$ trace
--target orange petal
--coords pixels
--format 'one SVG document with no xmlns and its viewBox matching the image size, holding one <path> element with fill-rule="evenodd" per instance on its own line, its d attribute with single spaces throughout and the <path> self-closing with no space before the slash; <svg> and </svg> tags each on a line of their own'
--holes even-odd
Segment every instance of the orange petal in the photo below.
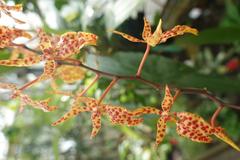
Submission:
<svg viewBox="0 0 240 160">
<path fill-rule="evenodd" d="M 78 38 L 81 38 L 85 40 L 84 44 L 87 45 L 96 45 L 98 37 L 98 36 L 92 33 L 82 32 L 78 32 L 77 35 L 78 33 Z"/>
<path fill-rule="evenodd" d="M 162 102 L 162 107 L 163 111 L 169 112 L 173 104 L 173 98 L 170 91 L 169 87 L 166 85 L 165 90 L 165 94 L 164 98 Z"/>
<path fill-rule="evenodd" d="M 147 38 L 148 38 L 152 35 L 151 30 L 151 26 L 148 20 L 144 17 L 144 27 L 142 35 L 143 38 L 146 42 Z"/>
<path fill-rule="evenodd" d="M 160 39 L 161 39 L 162 29 L 161 27 L 162 23 L 161 19 L 160 19 L 157 27 L 154 33 L 149 37 L 145 40 L 149 45 L 154 47 L 155 46 L 159 43 Z"/>
<path fill-rule="evenodd" d="M 59 44 L 57 45 L 59 46 L 58 49 L 57 56 L 61 57 L 62 58 L 67 58 L 75 54 L 79 53 L 80 49 L 84 46 L 85 42 L 86 41 L 82 38 L 79 38 L 76 32 L 68 32 L 64 34 L 59 38 L 61 39 Z"/>
<path fill-rule="evenodd" d="M 158 120 L 157 127 L 156 141 L 156 145 L 159 145 L 162 141 L 166 133 L 166 122 L 164 118 L 165 117 L 162 117 Z"/>
<path fill-rule="evenodd" d="M 45 112 L 47 112 L 55 110 L 57 108 L 54 106 L 49 106 L 48 104 L 50 100 L 51 99 L 41 100 L 40 101 L 31 99 L 31 97 L 26 94 L 24 94 L 19 91 L 16 94 L 15 92 L 15 97 L 20 97 L 20 100 L 22 104 L 29 105 L 37 109 L 40 109 L 44 111 Z"/>
<path fill-rule="evenodd" d="M 177 115 L 178 120 L 177 121 L 176 126 L 177 124 L 177 128 L 176 130 L 179 135 L 190 139 L 190 140 L 203 143 L 209 143 L 213 140 L 212 139 L 209 135 L 211 135 L 213 130 L 214 130 L 209 123 L 208 123 L 201 117 L 192 113 L 184 112 L 178 112 Z"/>
<path fill-rule="evenodd" d="M 40 78 L 39 76 L 38 81 L 43 80 L 49 79 L 53 77 L 54 76 L 57 64 L 54 60 L 49 60 L 47 61 L 46 62 L 44 67 L 44 71 L 42 75 L 40 75 Z"/>
<path fill-rule="evenodd" d="M 41 60 L 40 56 L 35 56 L 37 57 L 30 57 L 22 59 L 18 59 L 10 60 L 12 59 L 8 60 L 0 60 L 0 65 L 9 66 L 14 66 L 18 67 L 31 66 L 35 64 L 40 62 Z"/>
<path fill-rule="evenodd" d="M 97 111 L 95 112 L 93 112 L 91 116 L 92 124 L 92 128 L 93 126 L 91 134 L 91 139 L 95 137 L 99 131 L 101 127 L 101 113 Z"/>
<path fill-rule="evenodd" d="M 152 107 L 141 107 L 139 108 L 138 108 L 133 111 L 132 112 L 133 115 L 136 116 L 140 116 L 144 114 L 154 114 L 161 115 L 162 111 L 156 108 Z"/>
<path fill-rule="evenodd" d="M 106 105 L 104 107 L 103 105 L 104 111 L 105 112 L 109 115 L 109 116 L 112 123 L 113 124 L 123 125 L 134 126 L 139 124 L 143 122 L 143 120 L 142 118 L 138 118 L 134 117 L 133 113 L 132 112 L 127 110 L 126 108 L 118 106 Z"/>
<path fill-rule="evenodd" d="M 124 33 L 117 31 L 113 31 L 113 33 L 120 35 L 124 38 L 132 42 L 136 42 L 145 43 L 145 41 L 139 39 Z"/>
<path fill-rule="evenodd" d="M 182 25 L 178 25 L 176 26 L 172 29 L 161 34 L 161 37 L 159 43 L 162 43 L 167 41 L 168 38 L 169 40 L 169 38 L 177 36 L 182 35 L 185 33 L 190 33 L 195 35 L 199 34 L 198 33 L 197 29 L 189 27 L 190 26 Z"/>
<path fill-rule="evenodd" d="M 77 106 L 73 106 L 70 111 L 64 114 L 65 115 L 50 125 L 55 126 L 66 121 L 71 118 L 76 116 L 80 113 L 82 112 L 89 111 L 86 107 Z"/>
<path fill-rule="evenodd" d="M 221 130 L 217 130 L 214 134 L 214 135 L 223 141 L 231 146 L 235 149 L 240 152 L 240 148 L 226 135 L 222 129 Z"/>
</svg>

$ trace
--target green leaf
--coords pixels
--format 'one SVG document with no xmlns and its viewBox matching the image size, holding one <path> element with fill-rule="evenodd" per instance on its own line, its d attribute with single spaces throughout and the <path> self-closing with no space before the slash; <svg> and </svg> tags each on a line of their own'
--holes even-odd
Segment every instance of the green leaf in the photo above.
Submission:
<svg viewBox="0 0 240 160">
<path fill-rule="evenodd" d="M 236 79 L 231 79 L 227 77 L 218 75 L 205 75 L 198 73 L 196 69 L 191 68 L 181 63 L 171 59 L 162 56 L 150 55 L 149 56 L 144 66 L 142 73 L 142 77 L 155 82 L 162 84 L 170 84 L 175 85 L 179 87 L 187 87 L 206 88 L 212 91 L 217 92 L 240 93 L 240 86 L 239 79 L 235 78 Z M 114 74 L 123 75 L 134 75 L 141 60 L 143 54 L 130 52 L 119 52 L 111 56 L 100 56 L 96 57 L 95 55 L 88 55 L 86 59 L 86 63 L 90 66 L 99 69 L 99 70 L 109 72 Z"/>
<path fill-rule="evenodd" d="M 68 0 L 55 0 L 55 5 L 58 10 L 60 10 L 64 5 L 68 4 Z"/>
</svg>

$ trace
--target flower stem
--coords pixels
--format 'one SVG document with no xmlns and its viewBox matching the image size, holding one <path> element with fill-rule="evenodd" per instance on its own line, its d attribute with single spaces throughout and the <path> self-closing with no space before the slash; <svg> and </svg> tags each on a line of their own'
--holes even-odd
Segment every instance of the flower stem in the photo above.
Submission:
<svg viewBox="0 0 240 160">
<path fill-rule="evenodd" d="M 99 80 L 100 76 L 101 75 L 97 74 L 96 75 L 92 82 L 83 90 L 78 94 L 77 93 L 77 97 L 80 97 L 84 95 L 95 83 Z"/>
<path fill-rule="evenodd" d="M 217 117 L 220 113 L 221 111 L 224 107 L 223 104 L 221 107 L 220 105 L 214 113 L 211 119 L 211 126 L 214 127 L 215 127 L 215 122 Z"/>
<path fill-rule="evenodd" d="M 138 70 L 136 74 L 137 77 L 140 77 L 141 75 L 142 69 L 147 58 L 149 54 L 150 49 L 150 45 L 147 44 L 145 52 L 140 64 L 139 65 Z"/>
<path fill-rule="evenodd" d="M 107 88 L 105 90 L 101 96 L 98 102 L 98 104 L 100 104 L 107 94 L 119 79 L 120 78 L 115 77 L 111 82 Z"/>
<path fill-rule="evenodd" d="M 23 86 L 20 88 L 18 89 L 21 91 L 22 91 L 31 86 L 39 80 L 39 78 L 38 78 L 34 79 L 34 80 L 27 83 Z"/>
</svg>

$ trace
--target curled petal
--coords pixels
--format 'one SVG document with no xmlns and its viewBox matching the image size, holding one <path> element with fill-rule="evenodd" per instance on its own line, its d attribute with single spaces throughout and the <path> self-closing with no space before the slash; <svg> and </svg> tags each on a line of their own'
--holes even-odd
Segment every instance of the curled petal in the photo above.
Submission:
<svg viewBox="0 0 240 160">
<path fill-rule="evenodd" d="M 113 33 L 120 35 L 124 38 L 132 42 L 136 42 L 145 43 L 145 41 L 139 39 L 124 33 L 117 31 L 113 31 Z"/>
<path fill-rule="evenodd" d="M 164 117 L 162 117 L 158 120 L 157 127 L 156 141 L 156 145 L 159 145 L 162 141 L 166 133 L 166 119 L 165 121 Z"/>
<path fill-rule="evenodd" d="M 93 112 L 91 116 L 92 124 L 93 128 L 92 129 L 91 135 L 91 139 L 95 137 L 99 131 L 101 127 L 101 113 L 97 111 L 95 112 Z"/>
<path fill-rule="evenodd" d="M 151 30 L 151 26 L 148 20 L 144 17 L 144 27 L 142 35 L 143 38 L 146 42 L 147 38 L 148 38 L 152 35 Z"/>
<path fill-rule="evenodd" d="M 162 24 L 162 20 L 160 19 L 157 27 L 154 33 L 146 39 L 145 40 L 149 45 L 154 47 L 155 46 L 158 44 L 161 38 L 162 30 L 162 26 L 161 28 Z"/>
<path fill-rule="evenodd" d="M 75 99 L 75 103 L 79 103 L 77 104 L 83 103 L 89 108 L 92 110 L 96 110 L 98 106 L 99 109 L 100 107 L 100 105 L 99 105 L 97 100 L 93 98 L 85 97 L 81 97 L 77 96 Z"/>
<path fill-rule="evenodd" d="M 40 62 L 41 60 L 40 56 L 35 56 L 37 57 L 29 57 L 22 59 L 4 60 L 0 60 L 0 65 L 9 66 L 23 67 L 27 66 L 31 66 Z"/>
<path fill-rule="evenodd" d="M 225 134 L 223 130 L 224 129 L 217 129 L 215 133 L 214 134 L 215 136 L 231 146 L 235 149 L 240 152 L 240 148 Z"/>
<path fill-rule="evenodd" d="M 65 83 L 73 83 L 84 78 L 85 74 L 85 69 L 84 71 L 81 67 L 68 65 L 61 65 L 61 66 L 57 68 L 57 74 L 61 80 L 62 79 Z"/>
<path fill-rule="evenodd" d="M 185 33 L 190 33 L 196 35 L 198 34 L 198 31 L 194 28 L 188 27 L 190 26 L 182 25 L 178 25 L 176 26 L 172 29 L 161 34 L 161 37 L 159 43 L 162 43 L 167 41 L 168 38 L 169 40 L 169 38 L 177 36 L 182 35 Z"/>
<path fill-rule="evenodd" d="M 65 114 L 63 114 L 65 115 L 50 125 L 55 126 L 66 121 L 71 118 L 77 116 L 79 113 L 89 111 L 86 107 L 78 106 L 73 106 L 70 111 Z"/>
<path fill-rule="evenodd" d="M 165 94 L 164 98 L 162 102 L 162 107 L 163 111 L 169 112 L 173 104 L 173 98 L 170 91 L 169 87 L 166 85 L 165 90 Z"/>
<path fill-rule="evenodd" d="M 84 39 L 85 42 L 83 43 L 86 45 L 96 45 L 98 37 L 97 36 L 97 35 L 91 33 L 83 32 L 78 32 L 77 35 L 78 33 L 78 38 L 80 38 Z"/>
<path fill-rule="evenodd" d="M 154 114 L 161 115 L 162 111 L 156 108 L 152 107 L 141 107 L 139 108 L 138 108 L 133 111 L 132 112 L 133 115 L 136 116 L 140 116 L 144 114 Z"/>
<path fill-rule="evenodd" d="M 84 46 L 85 40 L 82 38 L 78 38 L 78 36 L 76 32 L 68 32 L 64 34 L 60 37 L 60 42 L 58 44 L 58 49 L 57 56 L 58 56 L 64 59 L 65 58 L 67 58 L 75 54 L 79 53 L 79 50 Z"/>
<path fill-rule="evenodd" d="M 188 138 L 193 141 L 205 143 L 209 143 L 213 140 L 212 139 L 209 135 L 211 135 L 214 130 L 210 125 L 210 124 L 206 122 L 203 118 L 197 115 L 191 113 L 185 112 L 178 112 L 177 115 L 178 120 L 177 121 L 176 126 L 177 124 L 177 128 L 176 130 L 179 135 L 184 137 Z"/>
</svg>

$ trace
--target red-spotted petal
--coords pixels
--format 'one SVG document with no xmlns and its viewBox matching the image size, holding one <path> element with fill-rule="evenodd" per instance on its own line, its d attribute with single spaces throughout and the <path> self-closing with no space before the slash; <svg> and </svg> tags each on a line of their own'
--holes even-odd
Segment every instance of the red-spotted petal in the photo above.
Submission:
<svg viewBox="0 0 240 160">
<path fill-rule="evenodd" d="M 142 107 L 138 108 L 132 111 L 132 114 L 135 116 L 140 116 L 144 114 L 154 114 L 161 115 L 162 111 L 156 108 L 152 107 Z"/>
<path fill-rule="evenodd" d="M 147 38 L 148 38 L 152 35 L 151 30 L 151 26 L 148 20 L 144 17 L 144 27 L 142 35 L 143 38 L 146 42 Z"/>
<path fill-rule="evenodd" d="M 84 41 L 84 45 L 96 45 L 98 37 L 96 37 L 98 36 L 92 33 L 83 32 L 79 32 L 77 33 L 78 35 L 78 39 L 82 39 L 80 38 L 84 39 L 85 43 Z"/>
<path fill-rule="evenodd" d="M 156 141 L 156 145 L 159 145 L 162 141 L 166 133 L 166 119 L 165 121 L 164 117 L 160 117 L 159 121 L 158 119 L 157 128 Z"/>
<path fill-rule="evenodd" d="M 27 66 L 31 66 L 40 62 L 41 61 L 41 57 L 39 56 L 35 56 L 37 57 L 29 57 L 22 59 L 16 59 L 4 60 L 0 60 L 0 65 L 9 66 L 23 67 Z"/>
<path fill-rule="evenodd" d="M 215 131 L 214 135 L 218 138 L 220 139 L 231 146 L 235 149 L 240 152 L 240 148 L 227 136 L 223 129 L 218 127 Z"/>
<path fill-rule="evenodd" d="M 76 116 L 80 113 L 83 112 L 90 111 L 87 107 L 81 106 L 73 106 L 70 111 L 64 114 L 65 115 L 53 123 L 52 122 L 52 126 L 55 126 L 66 121 L 71 118 Z"/>
<path fill-rule="evenodd" d="M 112 124 L 124 125 L 133 126 L 137 125 L 143 122 L 143 119 L 138 117 L 134 116 L 132 112 L 123 107 L 117 106 L 106 105 L 104 106 L 103 107 L 104 110 L 108 115 Z"/>
<path fill-rule="evenodd" d="M 44 67 L 44 71 L 42 75 L 39 75 L 41 76 L 37 79 L 40 81 L 40 80 L 44 80 L 49 79 L 53 77 L 55 73 L 57 64 L 56 63 L 54 60 L 49 60 L 47 61 L 46 62 Z"/>
<path fill-rule="evenodd" d="M 213 134 L 214 129 L 211 127 L 209 123 L 208 123 L 201 117 L 192 113 L 184 112 L 178 112 L 177 115 L 177 124 L 176 122 L 177 127 L 176 132 L 181 136 L 188 138 L 193 141 L 205 143 L 209 143 L 213 140 L 212 139 L 209 135 Z"/>
<path fill-rule="evenodd" d="M 122 32 L 117 31 L 113 31 L 113 33 L 117 34 L 128 40 L 132 42 L 136 42 L 145 43 L 145 41 L 139 39 L 129 35 Z"/>
<path fill-rule="evenodd" d="M 95 112 L 93 112 L 91 116 L 92 123 L 93 129 L 92 127 L 91 138 L 94 138 L 97 134 L 99 131 L 101 127 L 101 113 L 97 111 Z"/>
<path fill-rule="evenodd" d="M 162 107 L 163 111 L 168 112 L 169 112 L 173 104 L 173 98 L 170 91 L 169 87 L 166 85 L 165 90 L 165 94 L 164 98 L 162 102 Z"/>
<path fill-rule="evenodd" d="M 160 39 L 159 43 L 162 43 L 167 41 L 168 38 L 169 40 L 169 38 L 185 34 L 186 33 L 190 33 L 196 35 L 198 34 L 198 31 L 194 28 L 188 27 L 190 26 L 182 25 L 178 25 L 176 26 L 172 29 L 168 31 L 162 33 Z"/>
</svg>

